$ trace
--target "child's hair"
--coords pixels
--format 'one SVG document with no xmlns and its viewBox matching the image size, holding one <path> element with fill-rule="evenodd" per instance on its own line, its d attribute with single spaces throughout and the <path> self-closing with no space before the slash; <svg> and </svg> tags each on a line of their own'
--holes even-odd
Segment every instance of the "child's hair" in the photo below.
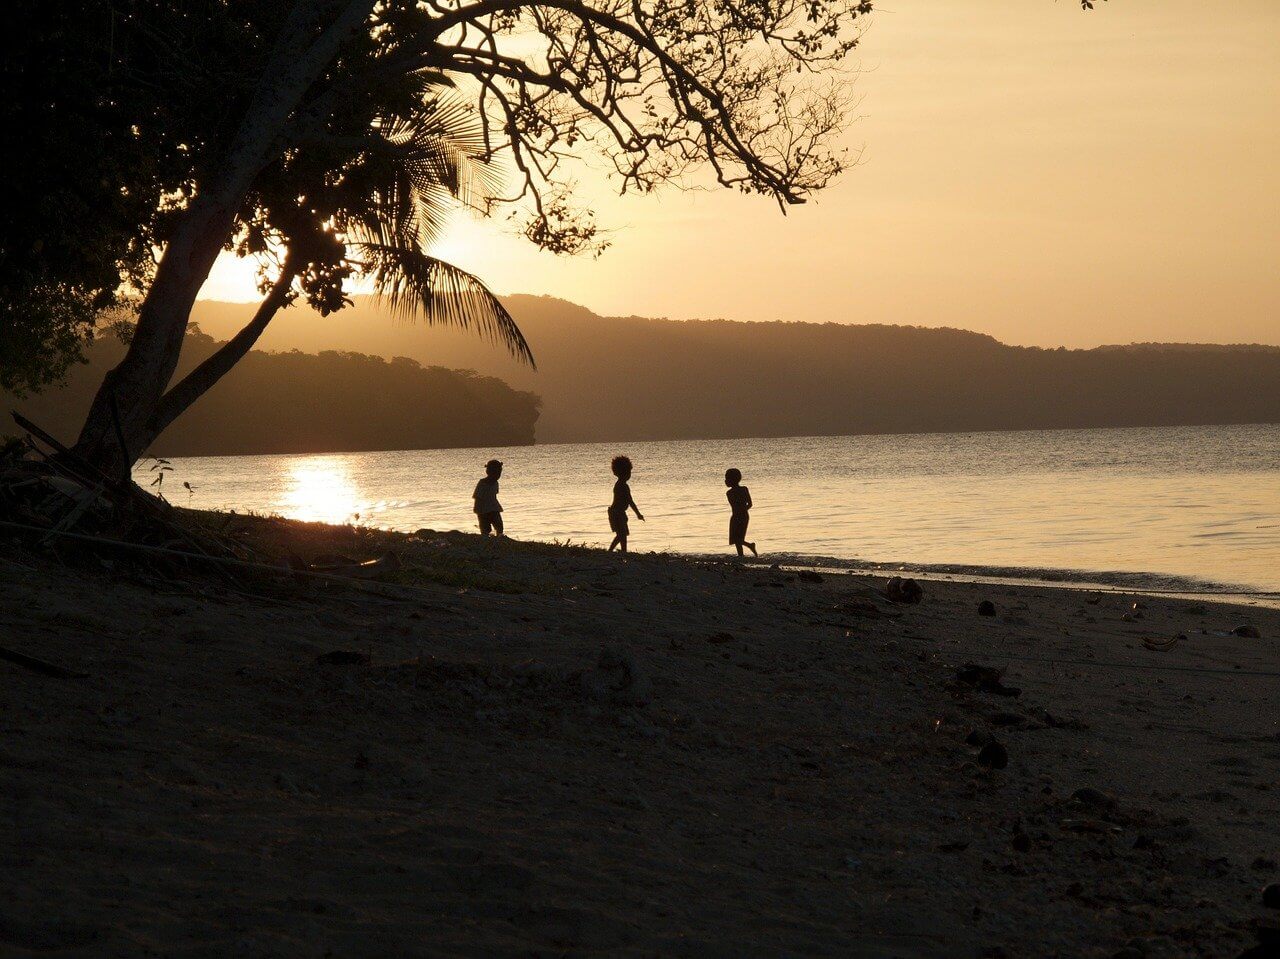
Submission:
<svg viewBox="0 0 1280 959">
<path fill-rule="evenodd" d="M 632 463 L 628 456 L 622 455 L 614 457 L 611 461 L 611 470 L 614 475 L 620 477 L 623 472 L 631 472 L 632 468 Z"/>
<path fill-rule="evenodd" d="M 727 484 L 734 485 L 740 483 L 742 479 L 742 475 L 740 470 L 736 468 L 729 468 L 725 474 L 725 480 Z"/>
<path fill-rule="evenodd" d="M 503 463 L 495 459 L 491 459 L 485 466 L 487 476 L 488 475 L 492 475 L 502 469 Z"/>
</svg>

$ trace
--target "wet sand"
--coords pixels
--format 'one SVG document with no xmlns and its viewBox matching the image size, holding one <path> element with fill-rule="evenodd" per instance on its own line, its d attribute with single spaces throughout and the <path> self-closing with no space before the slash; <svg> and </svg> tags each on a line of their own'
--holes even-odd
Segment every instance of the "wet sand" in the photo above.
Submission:
<svg viewBox="0 0 1280 959">
<path fill-rule="evenodd" d="M 322 956 L 1235 956 L 1252 943 L 1263 885 L 1280 880 L 1280 612 L 1197 600 L 928 581 L 920 606 L 896 606 L 877 596 L 884 579 L 707 562 L 426 533 L 417 536 L 246 519 L 242 535 L 270 550 L 372 556 L 393 548 L 406 564 L 382 596 L 319 581 L 257 595 L 200 575 L 173 582 L 0 546 L 0 644 L 89 675 L 54 678 L 0 661 L 0 953 L 7 955 Z M 958 671 L 969 662 L 1004 671 L 997 680 Z M 993 601 L 998 615 L 978 616 L 979 601 Z M 1229 634 L 1247 623 L 1261 638 Z M 1145 647 L 1180 635 L 1169 650 Z"/>
</svg>

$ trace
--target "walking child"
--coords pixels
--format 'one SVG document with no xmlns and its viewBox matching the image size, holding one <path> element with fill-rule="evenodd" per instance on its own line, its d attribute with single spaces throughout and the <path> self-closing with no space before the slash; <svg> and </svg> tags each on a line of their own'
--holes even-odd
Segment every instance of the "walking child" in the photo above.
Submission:
<svg viewBox="0 0 1280 959">
<path fill-rule="evenodd" d="M 492 531 L 499 537 L 504 535 L 502 515 L 503 509 L 498 500 L 499 482 L 503 468 L 503 462 L 493 459 L 486 464 L 486 476 L 478 481 L 473 493 L 474 511 L 477 514 L 481 536 L 488 537 Z"/>
<path fill-rule="evenodd" d="M 627 510 L 632 509 L 640 521 L 644 522 L 644 517 L 633 500 L 628 482 L 632 474 L 632 463 L 627 456 L 615 456 L 611 462 L 611 471 L 617 478 L 614 488 L 613 500 L 608 509 L 608 517 L 611 531 L 616 533 L 608 551 L 620 546 L 621 553 L 627 553 L 627 544 L 629 529 Z"/>
<path fill-rule="evenodd" d="M 754 557 L 758 555 L 755 543 L 745 540 L 750 518 L 749 512 L 753 504 L 748 488 L 741 485 L 742 475 L 739 469 L 731 468 L 725 472 L 725 484 L 728 488 L 726 493 L 731 509 L 731 516 L 729 526 L 729 543 L 735 546 L 739 557 L 744 556 L 743 547 L 749 548 Z"/>
</svg>

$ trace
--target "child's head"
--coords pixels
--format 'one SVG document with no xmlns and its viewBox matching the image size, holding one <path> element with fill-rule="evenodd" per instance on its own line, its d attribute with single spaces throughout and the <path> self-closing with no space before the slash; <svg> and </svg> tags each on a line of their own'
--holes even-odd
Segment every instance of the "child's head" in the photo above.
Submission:
<svg viewBox="0 0 1280 959">
<path fill-rule="evenodd" d="M 729 468 L 725 474 L 725 485 L 729 487 L 737 486 L 742 481 L 742 473 L 736 468 Z"/>
<path fill-rule="evenodd" d="M 611 472 L 620 479 L 626 480 L 632 475 L 632 461 L 626 456 L 620 455 L 614 457 L 611 462 Z"/>
<path fill-rule="evenodd" d="M 491 459 L 485 466 L 486 474 L 489 478 L 497 479 L 502 475 L 503 463 L 495 459 Z"/>
</svg>

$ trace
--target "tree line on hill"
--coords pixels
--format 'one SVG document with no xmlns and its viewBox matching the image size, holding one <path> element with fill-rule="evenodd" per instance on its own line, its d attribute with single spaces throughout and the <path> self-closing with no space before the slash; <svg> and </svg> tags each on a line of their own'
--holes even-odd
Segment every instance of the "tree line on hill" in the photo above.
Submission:
<svg viewBox="0 0 1280 959">
<path fill-rule="evenodd" d="M 520 295 L 503 298 L 531 345 L 539 366 L 531 371 L 485 343 L 455 331 L 397 324 L 360 296 L 351 309 L 328 319 L 298 308 L 281 315 L 263 340 L 273 346 L 363 350 L 478 371 L 542 396 L 537 441 L 557 442 L 769 436 L 1280 422 L 1280 347 L 1249 345 L 1150 344 L 1077 350 L 1006 346 L 990 336 L 959 330 L 840 323 L 692 321 L 600 316 L 560 299 Z M 223 330 L 241 322 L 249 307 L 222 303 L 198 303 L 195 314 L 206 329 Z"/>
<path fill-rule="evenodd" d="M 199 402 L 178 418 L 146 452 L 161 456 L 214 455 L 244 453 L 305 453 L 483 446 L 525 445 L 533 443 L 540 399 L 532 393 L 516 390 L 495 377 L 425 365 L 405 357 L 386 358 L 343 350 L 328 350 L 317 353 L 252 351 Z M 63 386 L 21 398 L 3 394 L 4 409 L 16 408 L 66 443 L 74 440 L 105 372 L 121 360 L 125 346 L 115 335 L 103 335 L 89 345 L 86 364 L 73 367 Z M 197 329 L 188 332 L 176 378 L 213 355 L 222 342 Z"/>
</svg>

